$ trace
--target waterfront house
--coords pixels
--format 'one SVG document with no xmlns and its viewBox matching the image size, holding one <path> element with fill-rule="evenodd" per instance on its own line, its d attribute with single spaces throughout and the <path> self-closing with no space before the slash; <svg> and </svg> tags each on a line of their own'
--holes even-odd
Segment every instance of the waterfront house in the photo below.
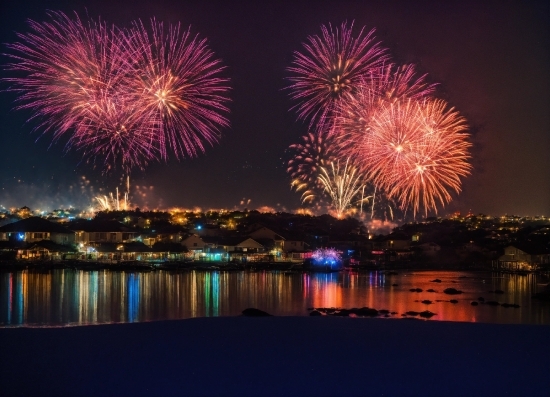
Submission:
<svg viewBox="0 0 550 397">
<path fill-rule="evenodd" d="M 39 217 L 31 217 L 15 222 L 0 227 L 0 239 L 2 250 L 6 253 L 12 253 L 6 256 L 18 259 L 62 259 L 68 254 L 74 251 L 73 246 L 75 239 L 75 234 L 70 230 L 58 224 Z"/>
<path fill-rule="evenodd" d="M 76 243 L 80 246 L 94 246 L 103 243 L 120 243 L 133 241 L 139 233 L 131 227 L 123 224 L 117 221 L 89 220 L 79 220 L 77 221 L 71 222 L 66 226 L 76 233 L 75 234 Z"/>
<path fill-rule="evenodd" d="M 203 238 L 195 234 L 192 234 L 187 237 L 182 239 L 181 244 L 182 245 L 186 247 L 189 251 L 198 251 L 202 252 L 204 248 L 209 244 L 203 240 Z"/>
<path fill-rule="evenodd" d="M 0 241 L 5 241 L 33 243 L 44 240 L 48 240 L 61 245 L 72 245 L 75 241 L 75 233 L 67 228 L 58 224 L 39 217 L 30 217 L 25 219 L 5 225 L 0 227 Z"/>
<path fill-rule="evenodd" d="M 500 256 L 497 264 L 499 269 L 514 270 L 536 270 L 540 268 L 546 268 L 550 266 L 550 254 L 549 249 L 543 246 L 520 244 L 506 246 L 504 255 Z"/>
<path fill-rule="evenodd" d="M 279 234 L 272 230 L 266 227 L 261 227 L 249 233 L 248 232 L 248 236 L 253 239 L 270 239 L 274 241 L 274 248 L 277 249 L 283 250 L 283 247 L 285 238 Z"/>
</svg>

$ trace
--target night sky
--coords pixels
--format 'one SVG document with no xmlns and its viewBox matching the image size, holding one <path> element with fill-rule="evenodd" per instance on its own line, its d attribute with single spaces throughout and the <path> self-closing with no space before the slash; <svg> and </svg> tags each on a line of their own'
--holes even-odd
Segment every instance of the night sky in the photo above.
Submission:
<svg viewBox="0 0 550 397">
<path fill-rule="evenodd" d="M 469 120 L 472 135 L 473 173 L 463 184 L 463 190 L 441 214 L 457 210 L 476 213 L 529 215 L 550 214 L 550 7 L 547 2 L 527 2 L 357 1 L 247 2 L 246 1 L 111 1 L 5 1 L 0 9 L 2 53 L 7 51 L 5 44 L 16 41 L 15 32 L 28 32 L 27 19 L 47 21 L 46 10 L 77 11 L 81 17 L 101 18 L 122 27 L 137 19 L 147 20 L 153 16 L 160 20 L 192 25 L 192 31 L 208 38 L 210 47 L 227 67 L 225 75 L 231 79 L 231 127 L 224 130 L 220 143 L 198 158 L 150 165 L 145 171 L 132 171 L 134 202 L 143 207 L 161 207 L 242 208 L 241 200 L 249 201 L 248 208 L 267 206 L 280 210 L 294 210 L 300 207 L 299 194 L 291 191 L 285 165 L 289 158 L 286 148 L 308 132 L 308 124 L 296 120 L 288 94 L 283 88 L 288 85 L 286 69 L 308 35 L 320 34 L 320 25 L 355 20 L 356 34 L 361 26 L 377 29 L 376 35 L 397 63 L 416 63 L 418 72 L 429 74 L 430 81 L 439 83 L 436 96 L 447 100 Z M 34 122 L 26 123 L 30 112 L 12 110 L 15 94 L 0 92 L 0 204 L 6 207 L 27 205 L 32 208 L 91 205 L 94 191 L 114 191 L 121 174 L 106 176 L 81 161 L 78 153 L 65 153 L 63 141 L 51 145 L 51 136 L 33 132 Z M 2 55 L 1 64 L 9 60 Z"/>
</svg>

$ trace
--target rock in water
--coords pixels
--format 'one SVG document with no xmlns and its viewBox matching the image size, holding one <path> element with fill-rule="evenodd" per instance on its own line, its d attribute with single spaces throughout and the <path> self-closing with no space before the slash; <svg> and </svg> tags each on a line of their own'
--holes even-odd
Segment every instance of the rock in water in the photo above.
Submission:
<svg viewBox="0 0 550 397">
<path fill-rule="evenodd" d="M 311 311 L 309 315 L 312 316 L 322 316 L 321 312 L 317 311 L 318 310 L 315 310 Z"/>
<path fill-rule="evenodd" d="M 435 315 L 436 315 L 435 313 L 428 311 L 424 311 L 419 313 L 419 316 L 425 318 L 430 318 Z"/>
<path fill-rule="evenodd" d="M 368 317 L 374 317 L 379 315 L 379 311 L 378 310 L 366 307 L 365 307 L 358 309 L 353 313 L 359 316 Z"/>
<path fill-rule="evenodd" d="M 454 288 L 448 288 L 443 291 L 446 294 L 453 295 L 458 294 L 462 294 L 462 291 Z"/>
<path fill-rule="evenodd" d="M 254 308 L 248 308 L 244 310 L 243 309 L 242 313 L 244 316 L 253 317 L 261 317 L 272 316 L 272 315 L 264 311 Z"/>
</svg>

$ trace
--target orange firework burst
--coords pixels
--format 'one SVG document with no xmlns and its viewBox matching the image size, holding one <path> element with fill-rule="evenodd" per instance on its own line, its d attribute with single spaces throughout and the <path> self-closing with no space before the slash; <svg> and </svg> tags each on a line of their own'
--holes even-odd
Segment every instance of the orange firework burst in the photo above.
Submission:
<svg viewBox="0 0 550 397">
<path fill-rule="evenodd" d="M 415 101 L 411 99 L 383 105 L 373 117 L 364 147 L 366 151 L 361 158 L 365 169 L 369 169 L 372 180 L 387 191 L 390 197 L 395 197 L 403 209 L 411 208 L 414 215 L 422 208 L 426 215 L 430 209 L 437 212 L 437 204 L 446 205 L 451 199 L 450 191 L 461 192 L 461 178 L 469 175 L 471 170 L 468 137 L 466 120 L 443 100 L 434 100 Z"/>
</svg>

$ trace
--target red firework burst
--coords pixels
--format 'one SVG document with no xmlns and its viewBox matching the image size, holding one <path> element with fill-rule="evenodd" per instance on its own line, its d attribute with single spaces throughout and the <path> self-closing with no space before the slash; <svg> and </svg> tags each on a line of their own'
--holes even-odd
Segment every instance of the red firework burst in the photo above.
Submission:
<svg viewBox="0 0 550 397">
<path fill-rule="evenodd" d="M 295 50 L 293 64 L 287 69 L 294 74 L 289 79 L 292 83 L 290 89 L 292 98 L 300 103 L 295 106 L 301 119 L 310 118 L 310 126 L 317 122 L 321 129 L 326 123 L 327 118 L 342 97 L 353 92 L 361 82 L 370 80 L 378 67 L 382 65 L 387 58 L 385 51 L 374 39 L 374 29 L 364 35 L 364 27 L 356 38 L 352 37 L 353 22 L 349 27 L 345 22 L 339 27 L 333 28 L 331 24 L 321 26 L 321 35 L 310 36 L 307 43 L 303 43 L 306 50 L 302 53 Z"/>
</svg>

